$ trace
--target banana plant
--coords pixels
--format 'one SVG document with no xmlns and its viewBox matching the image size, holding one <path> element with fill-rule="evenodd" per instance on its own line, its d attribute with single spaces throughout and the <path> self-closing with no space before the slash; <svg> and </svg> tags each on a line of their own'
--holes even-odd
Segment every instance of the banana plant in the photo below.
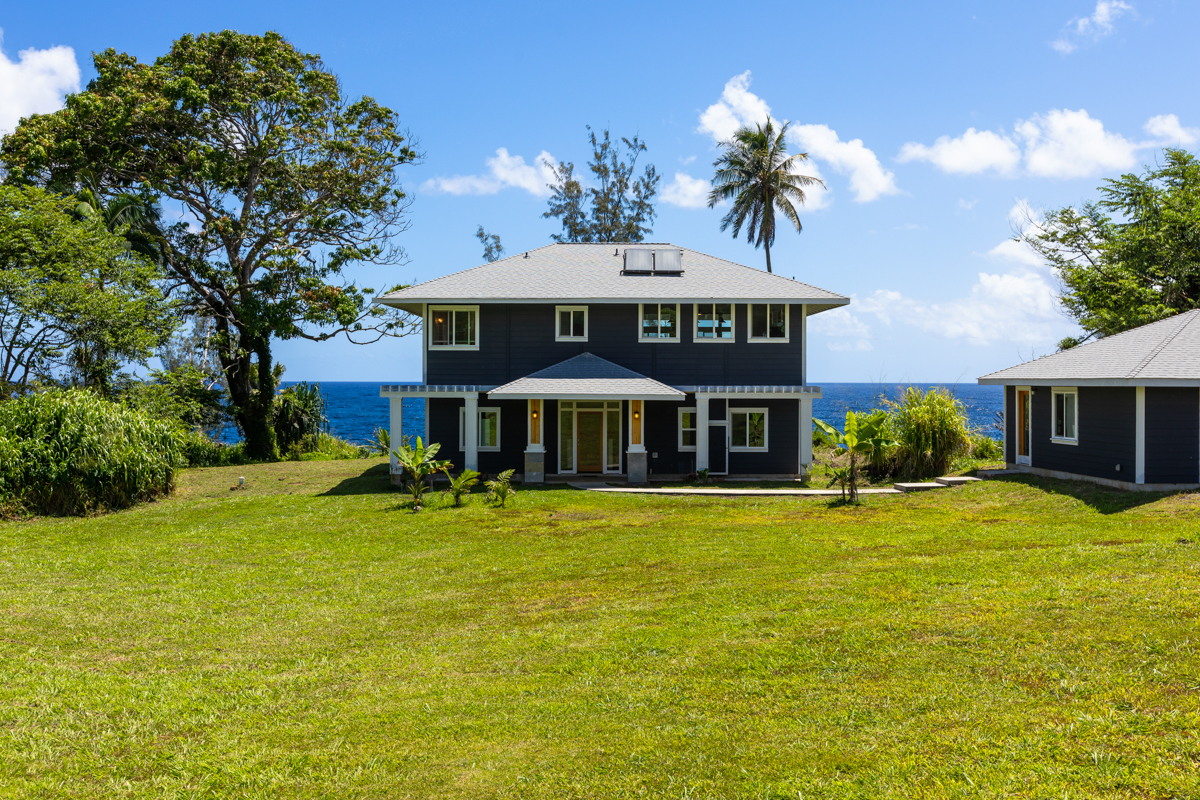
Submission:
<svg viewBox="0 0 1200 800">
<path fill-rule="evenodd" d="M 464 469 L 457 477 L 451 475 L 449 471 L 445 470 L 450 486 L 443 492 L 453 499 L 455 507 L 461 507 L 463 497 L 470 493 L 471 489 L 478 483 L 481 474 L 473 470 Z"/>
<path fill-rule="evenodd" d="M 814 423 L 834 447 L 846 451 L 850 458 L 849 466 L 843 470 L 836 470 L 828 486 L 840 483 L 843 491 L 843 498 L 853 502 L 858 502 L 858 457 L 868 458 L 878 449 L 897 446 L 897 442 L 886 437 L 886 418 L 882 415 L 861 417 L 852 411 L 847 411 L 844 432 L 840 431 L 822 420 L 814 420 Z"/>
<path fill-rule="evenodd" d="M 414 503 L 414 512 L 420 510 L 424 493 L 429 487 L 433 475 L 440 471 L 447 471 L 451 466 L 451 461 L 439 461 L 434 458 L 440 449 L 440 442 L 425 446 L 421 438 L 417 436 L 415 445 L 402 444 L 400 448 L 393 451 L 398 463 L 409 477 L 409 482 L 406 487 L 413 497 Z"/>
</svg>

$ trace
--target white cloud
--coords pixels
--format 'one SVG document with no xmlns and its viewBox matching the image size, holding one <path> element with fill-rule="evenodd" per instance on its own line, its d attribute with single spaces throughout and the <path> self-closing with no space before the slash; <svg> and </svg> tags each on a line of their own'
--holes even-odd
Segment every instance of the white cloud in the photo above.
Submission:
<svg viewBox="0 0 1200 800">
<path fill-rule="evenodd" d="M 485 161 L 490 171 L 485 175 L 458 175 L 446 178 L 440 176 L 425 181 L 421 186 L 422 190 L 459 195 L 483 195 L 494 194 L 507 187 L 521 188 L 538 197 L 548 197 L 551 192 L 548 185 L 554 181 L 553 166 L 556 162 L 552 155 L 544 150 L 534 159 L 534 164 L 527 164 L 522 156 L 509 154 L 506 148 L 498 148 L 495 155 Z"/>
<path fill-rule="evenodd" d="M 1067 23 L 1067 27 L 1062 36 L 1050 44 L 1052 48 L 1063 54 L 1069 54 L 1078 49 L 1078 40 L 1087 39 L 1097 42 L 1112 34 L 1115 30 L 1114 21 L 1127 13 L 1134 13 L 1133 7 L 1120 0 L 1099 0 L 1092 15 L 1076 18 Z"/>
<path fill-rule="evenodd" d="M 1052 110 L 1045 115 L 1035 115 L 1029 119 L 1018 122 L 1015 133 L 1025 141 L 1025 168 L 1030 174 L 1041 177 L 1070 178 L 1086 177 L 1104 171 L 1128 169 L 1136 165 L 1139 145 L 1105 129 L 1102 121 L 1090 117 L 1086 110 L 1075 111 L 1065 110 Z"/>
<path fill-rule="evenodd" d="M 978 202 L 978 198 L 967 201 L 965 198 L 958 198 L 958 207 L 963 210 L 972 210 Z"/>
<path fill-rule="evenodd" d="M 873 151 L 866 147 L 860 138 L 842 142 L 835 131 L 823 124 L 796 125 L 789 130 L 794 142 L 812 157 L 828 164 L 838 173 L 850 175 L 850 186 L 857 202 L 870 202 L 884 195 L 896 194 L 900 191 L 895 184 L 893 173 L 883 168 Z"/>
<path fill-rule="evenodd" d="M 747 71 L 730 79 L 726 84 L 719 101 L 706 109 L 700 116 L 700 124 L 697 131 L 701 133 L 708 133 L 718 142 L 729 140 L 740 127 L 764 122 L 770 114 L 770 107 L 761 98 L 749 91 L 751 72 Z"/>
<path fill-rule="evenodd" d="M 61 109 L 63 94 L 78 91 L 80 87 L 80 72 L 72 47 L 56 46 L 41 50 L 29 48 L 18 53 L 18 62 L 11 61 L 0 49 L 0 133 L 10 132 L 15 129 L 21 118 L 37 113 L 49 113 Z M 0 29 L 0 44 L 3 33 Z"/>
<path fill-rule="evenodd" d="M 993 247 L 987 254 L 991 258 L 1001 261 L 1011 262 L 1030 267 L 1045 267 L 1045 263 L 1039 255 L 1023 242 L 1010 238 Z M 1040 229 L 1042 221 L 1041 213 L 1033 208 L 1026 199 L 1017 199 L 1008 214 L 1009 225 L 1015 236 L 1019 236 L 1031 228 Z"/>
<path fill-rule="evenodd" d="M 985 346 L 999 342 L 1011 342 L 1024 345 L 1036 345 L 1057 340 L 1069 331 L 1070 326 L 1059 312 L 1055 291 L 1045 276 L 1036 272 L 1027 271 L 1019 273 L 1000 274 L 978 273 L 978 280 L 968 296 L 943 302 L 927 302 L 908 297 L 897 291 L 880 290 L 858 304 L 859 311 L 874 314 L 884 325 L 903 324 L 949 339 L 964 339 L 974 345 Z"/>
<path fill-rule="evenodd" d="M 811 317 L 807 325 L 809 332 L 818 336 L 827 338 L 826 346 L 834 351 L 869 351 L 873 349 L 870 328 L 845 307 L 838 307 Z"/>
<path fill-rule="evenodd" d="M 1144 130 L 1161 144 L 1165 146 L 1179 145 L 1190 146 L 1200 139 L 1200 129 L 1194 128 L 1187 128 L 1181 125 L 1175 114 L 1153 116 L 1144 126 Z"/>
<path fill-rule="evenodd" d="M 667 203 L 685 208 L 704 208 L 708 202 L 708 195 L 711 189 L 710 182 L 700 179 L 694 178 L 684 172 L 676 172 L 672 182 L 665 187 L 662 193 L 662 200 Z"/>
<path fill-rule="evenodd" d="M 1102 121 L 1091 117 L 1086 110 L 1054 109 L 1017 122 L 1012 135 L 970 128 L 960 137 L 941 136 L 930 146 L 915 142 L 906 143 L 896 157 L 900 162 L 927 161 L 946 173 L 973 174 L 989 171 L 1006 176 L 1022 174 L 1038 177 L 1071 179 L 1130 169 L 1139 163 L 1141 151 L 1169 145 L 1191 145 L 1200 140 L 1200 129 L 1184 127 L 1174 114 L 1151 117 L 1143 127 L 1153 140 L 1135 141 L 1106 129 Z"/>
<path fill-rule="evenodd" d="M 1015 142 L 1007 136 L 990 131 L 978 131 L 972 127 L 959 137 L 941 136 L 930 146 L 915 142 L 909 142 L 903 145 L 897 157 L 899 162 L 927 161 L 945 172 L 955 174 L 972 174 L 992 170 L 1002 173 L 1011 173 L 1020 163 L 1021 151 Z"/>
</svg>

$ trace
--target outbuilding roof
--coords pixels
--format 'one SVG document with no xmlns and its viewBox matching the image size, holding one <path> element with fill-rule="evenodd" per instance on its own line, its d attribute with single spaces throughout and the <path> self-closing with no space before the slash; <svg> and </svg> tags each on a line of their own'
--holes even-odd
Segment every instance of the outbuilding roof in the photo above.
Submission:
<svg viewBox="0 0 1200 800">
<path fill-rule="evenodd" d="M 1015 385 L 1200 386 L 1200 308 L 1012 367 L 978 378 L 980 384 Z"/>
<path fill-rule="evenodd" d="M 667 385 L 589 353 L 584 353 L 491 390 L 488 394 L 492 399 L 533 399 L 542 398 L 573 399 L 622 399 L 667 400 L 684 398 L 684 393 Z"/>
<path fill-rule="evenodd" d="M 419 314 L 424 303 L 486 303 L 509 302 L 536 303 L 697 302 L 714 301 L 807 303 L 809 315 L 850 303 L 848 298 L 802 282 L 670 244 L 638 243 L 611 243 L 577 244 L 552 244 L 429 281 L 375 298 L 375 302 Z M 681 253 L 678 271 L 629 273 L 624 270 L 626 250 L 675 250 Z"/>
</svg>

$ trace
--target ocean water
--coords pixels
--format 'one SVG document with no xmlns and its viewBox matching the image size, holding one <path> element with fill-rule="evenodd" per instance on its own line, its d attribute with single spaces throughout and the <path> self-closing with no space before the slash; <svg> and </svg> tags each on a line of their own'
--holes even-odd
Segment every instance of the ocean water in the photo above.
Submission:
<svg viewBox="0 0 1200 800">
<path fill-rule="evenodd" d="M 320 386 L 326 400 L 331 433 L 352 442 L 362 443 L 369 439 L 376 427 L 388 428 L 389 420 L 388 400 L 379 397 L 379 382 L 321 382 Z M 823 383 L 823 399 L 814 401 L 814 416 L 841 429 L 847 410 L 863 411 L 881 407 L 883 398 L 894 399 L 906 389 L 909 384 Z M 971 425 L 999 439 L 1001 433 L 993 428 L 997 412 L 1003 410 L 1002 387 L 997 386 L 926 384 L 910 384 L 926 389 L 932 386 L 944 386 L 955 394 L 965 405 Z M 403 404 L 403 426 L 405 435 L 424 436 L 425 406 L 423 399 L 404 399 Z M 236 440 L 236 430 L 228 429 L 226 435 Z"/>
</svg>

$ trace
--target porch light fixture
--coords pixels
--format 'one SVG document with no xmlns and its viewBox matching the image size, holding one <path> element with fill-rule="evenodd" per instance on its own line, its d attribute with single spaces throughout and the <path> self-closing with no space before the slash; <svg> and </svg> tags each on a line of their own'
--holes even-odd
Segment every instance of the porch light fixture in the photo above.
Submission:
<svg viewBox="0 0 1200 800">
<path fill-rule="evenodd" d="M 535 422 L 538 420 L 539 416 L 539 411 L 535 408 L 532 412 L 532 418 Z"/>
<path fill-rule="evenodd" d="M 633 417 L 635 421 L 640 420 L 640 410 L 635 409 L 633 413 Z"/>
</svg>

